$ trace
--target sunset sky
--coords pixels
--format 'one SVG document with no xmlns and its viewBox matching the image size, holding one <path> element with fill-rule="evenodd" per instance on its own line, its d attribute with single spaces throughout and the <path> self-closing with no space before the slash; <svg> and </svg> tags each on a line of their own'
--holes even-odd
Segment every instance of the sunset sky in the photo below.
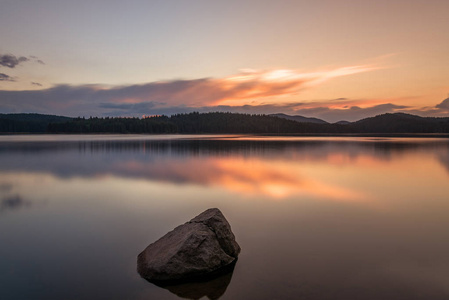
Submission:
<svg viewBox="0 0 449 300">
<path fill-rule="evenodd" d="M 426 116 L 449 116 L 449 0 L 346 0 L 288 1 L 246 0 L 208 1 L 94 0 L 86 1 L 40 0 L 2 0 L 0 7 L 0 113 L 32 112 L 73 116 L 136 116 L 190 112 L 225 111 L 252 113 L 283 113 L 321 118 L 331 122 L 342 120 L 352 121 L 386 112 L 405 112 Z"/>
</svg>

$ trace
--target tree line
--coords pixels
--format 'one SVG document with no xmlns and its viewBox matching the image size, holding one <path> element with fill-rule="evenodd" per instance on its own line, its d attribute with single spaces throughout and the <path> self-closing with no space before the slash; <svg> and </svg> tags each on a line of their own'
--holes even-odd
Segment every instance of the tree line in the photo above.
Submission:
<svg viewBox="0 0 449 300">
<path fill-rule="evenodd" d="M 59 133 L 131 133 L 154 134 L 200 134 L 204 133 L 219 134 L 304 134 L 359 134 L 368 133 L 372 134 L 399 133 L 449 133 L 449 118 L 426 118 L 402 113 L 390 114 L 385 114 L 347 124 L 322 124 L 306 122 L 300 122 L 280 117 L 255 114 L 246 114 L 219 112 L 203 113 L 194 112 L 183 114 L 177 114 L 170 116 L 155 116 L 142 118 L 130 117 L 94 117 L 86 118 L 82 117 L 74 118 L 47 115 L 29 114 L 20 114 L 0 115 L 0 132 Z"/>
<path fill-rule="evenodd" d="M 159 133 L 158 134 L 164 133 L 168 134 L 173 133 L 187 134 L 216 133 L 291 133 L 306 132 L 310 126 L 305 123 L 299 123 L 294 121 L 263 115 L 257 115 L 230 113 L 199 113 L 195 112 L 186 114 L 177 114 L 170 116 L 159 116 L 140 118 L 107 117 L 103 118 L 94 117 L 90 118 L 76 118 L 68 122 L 60 123 L 49 123 L 47 132 L 58 133 Z"/>
</svg>

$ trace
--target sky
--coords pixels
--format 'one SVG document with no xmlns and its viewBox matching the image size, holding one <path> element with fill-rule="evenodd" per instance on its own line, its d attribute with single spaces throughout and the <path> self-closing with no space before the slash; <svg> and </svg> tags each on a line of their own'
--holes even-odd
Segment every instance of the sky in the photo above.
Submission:
<svg viewBox="0 0 449 300">
<path fill-rule="evenodd" d="M 172 1 L 131 0 L 125 1 L 105 0 L 75 1 L 53 0 L 0 0 L 0 113 L 40 113 L 70 116 L 143 116 L 191 112 L 226 111 L 257 114 L 282 113 L 320 118 L 330 122 L 344 120 L 353 121 L 383 113 L 403 112 L 426 116 L 449 116 L 449 1 L 445 0 L 328 0 L 306 1 L 231 0 L 223 1 L 184 0 Z"/>
</svg>

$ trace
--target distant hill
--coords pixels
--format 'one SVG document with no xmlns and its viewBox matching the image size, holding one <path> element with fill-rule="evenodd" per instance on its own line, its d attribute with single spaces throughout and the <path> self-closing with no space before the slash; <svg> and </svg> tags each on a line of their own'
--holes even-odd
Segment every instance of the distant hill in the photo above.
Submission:
<svg viewBox="0 0 449 300">
<path fill-rule="evenodd" d="M 71 118 L 51 115 L 29 114 L 0 114 L 0 132 L 7 133 L 21 132 L 36 133 L 144 133 L 152 134 L 161 133 L 202 134 L 200 133 L 221 134 L 285 134 L 309 135 L 318 134 L 330 135 L 349 134 L 417 134 L 438 133 L 449 134 L 449 118 L 441 118 L 421 117 L 404 113 L 384 114 L 350 123 L 342 122 L 331 124 L 324 122 L 316 122 L 316 118 L 304 118 L 315 122 L 303 122 L 273 115 L 256 115 L 218 112 L 206 113 L 195 112 L 186 114 L 178 114 L 170 116 L 158 116 L 146 118 L 113 117 L 99 118 Z"/>
<path fill-rule="evenodd" d="M 388 113 L 360 120 L 347 125 L 353 131 L 361 133 L 449 133 L 449 118 L 422 117 L 414 115 L 402 113 L 396 113 L 392 114 Z"/>
<path fill-rule="evenodd" d="M 268 116 L 273 116 L 275 117 L 282 118 L 299 122 L 306 123 L 324 124 L 328 124 L 328 122 L 324 121 L 324 120 L 312 117 L 306 117 L 298 115 L 293 115 L 293 116 L 281 113 L 276 113 L 278 114 L 271 114 Z"/>
<path fill-rule="evenodd" d="M 0 132 L 7 133 L 43 133 L 47 132 L 48 126 L 50 123 L 54 123 L 67 122 L 72 120 L 72 118 L 62 116 L 48 115 L 33 113 L 18 113 L 16 114 L 0 114 Z"/>
<path fill-rule="evenodd" d="M 344 125 L 351 124 L 351 122 L 350 121 L 342 120 L 337 122 L 333 123 L 335 124 L 337 124 Z"/>
</svg>

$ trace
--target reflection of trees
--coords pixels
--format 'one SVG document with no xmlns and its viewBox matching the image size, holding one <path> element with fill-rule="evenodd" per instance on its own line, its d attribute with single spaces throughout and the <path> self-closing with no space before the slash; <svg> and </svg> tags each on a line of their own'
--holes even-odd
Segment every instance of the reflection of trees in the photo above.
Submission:
<svg viewBox="0 0 449 300">
<path fill-rule="evenodd" d="M 267 153 L 280 153 L 294 149 L 301 150 L 329 148 L 341 148 L 347 150 L 364 149 L 362 150 L 372 149 L 376 151 L 376 155 L 388 154 L 391 152 L 407 152 L 412 150 L 433 148 L 439 145 L 448 145 L 448 141 L 444 139 L 428 141 L 424 139 L 419 142 L 405 139 L 385 140 L 372 140 L 365 138 L 344 140 L 342 139 L 337 140 L 320 138 L 314 139 L 273 140 L 267 139 L 235 139 L 231 138 L 227 139 L 216 138 L 206 139 L 202 139 L 199 135 L 197 139 L 170 139 L 150 140 L 144 139 L 140 140 L 136 139 L 109 140 L 65 141 L 31 142 L 0 142 L 0 153 L 11 151 L 28 152 L 36 152 L 77 150 L 81 152 L 105 152 L 118 151 L 141 152 L 143 151 L 156 153 L 160 152 L 173 151 L 179 154 L 185 153 L 190 155 L 195 154 L 223 155 L 230 154 L 248 154 L 255 155 Z"/>
</svg>

